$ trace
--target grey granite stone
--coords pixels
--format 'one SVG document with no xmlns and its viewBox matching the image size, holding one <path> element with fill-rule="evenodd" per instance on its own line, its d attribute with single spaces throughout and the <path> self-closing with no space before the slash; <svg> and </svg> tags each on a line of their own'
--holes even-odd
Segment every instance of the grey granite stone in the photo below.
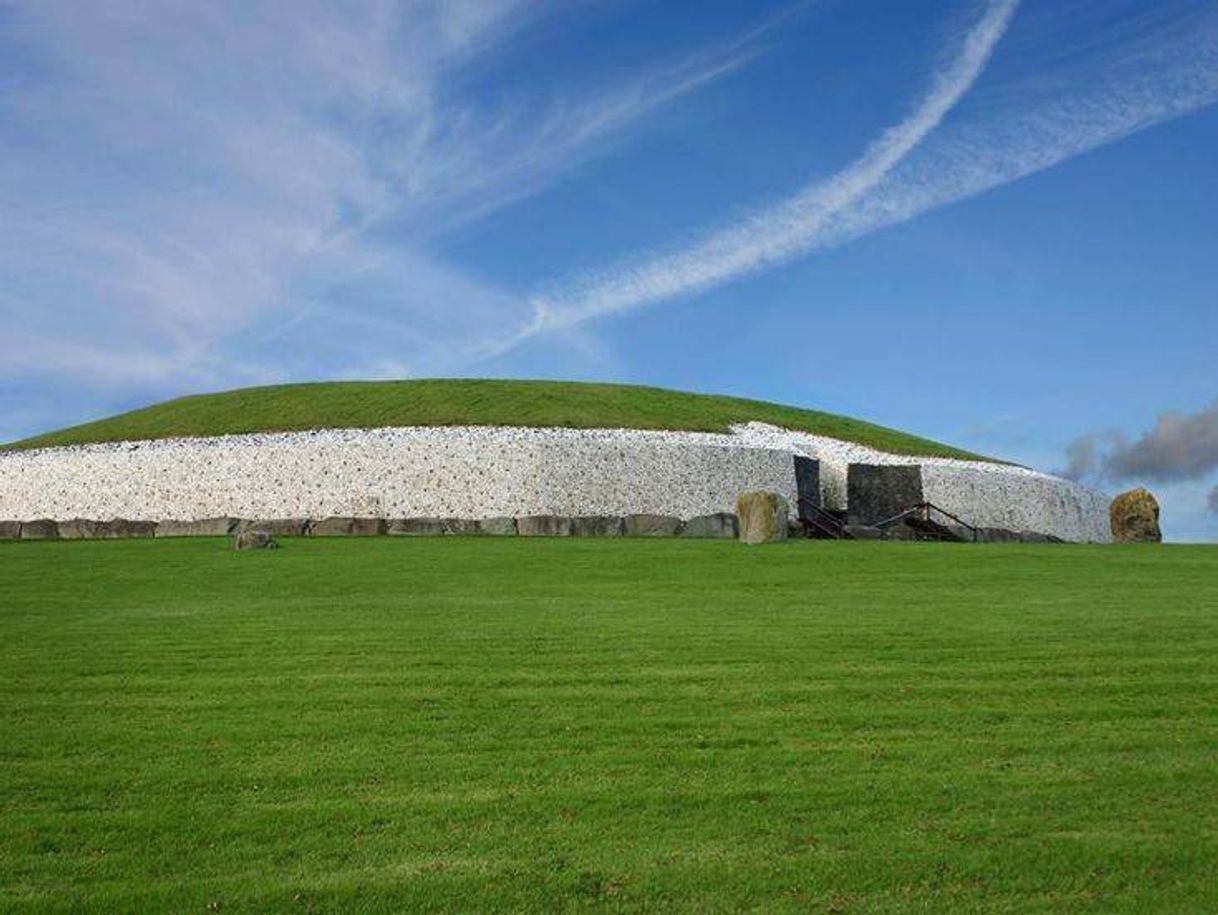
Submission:
<svg viewBox="0 0 1218 915">
<path fill-rule="evenodd" d="M 509 517 L 496 517 L 484 519 L 479 522 L 479 530 L 483 535 L 494 536 L 513 536 L 517 534 L 516 519 Z"/>
<path fill-rule="evenodd" d="M 608 516 L 579 516 L 571 519 L 571 535 L 576 536 L 622 536 L 624 524 L 622 517 Z"/>
<path fill-rule="evenodd" d="M 228 536 L 234 532 L 237 526 L 237 519 L 225 517 L 195 520 L 170 520 L 157 522 L 155 536 L 162 537 Z"/>
<path fill-rule="evenodd" d="M 387 525 L 387 534 L 395 536 L 439 536 L 445 533 L 445 520 L 440 518 L 406 518 L 390 520 Z"/>
<path fill-rule="evenodd" d="M 626 536 L 639 537 L 676 536 L 682 528 L 682 520 L 672 516 L 649 514 L 633 514 L 626 516 L 624 524 L 624 532 Z"/>
<path fill-rule="evenodd" d="M 72 519 L 58 522 L 59 534 L 60 538 L 69 540 L 90 539 L 100 539 L 108 536 L 105 523 L 87 519 Z"/>
<path fill-rule="evenodd" d="M 54 520 L 46 519 L 39 519 L 21 523 L 20 534 L 22 540 L 51 540 L 60 539 L 58 524 Z"/>
<path fill-rule="evenodd" d="M 524 516 L 517 519 L 517 528 L 520 536 L 568 536 L 572 535 L 573 519 L 565 516 L 543 515 Z"/>
<path fill-rule="evenodd" d="M 716 539 L 736 539 L 739 531 L 739 522 L 737 516 L 731 513 L 714 513 L 700 516 L 689 519 L 683 524 L 680 536 L 684 537 Z"/>
<path fill-rule="evenodd" d="M 20 539 L 21 523 L 17 521 L 0 521 L 0 540 L 10 539 L 8 540 Z"/>
</svg>

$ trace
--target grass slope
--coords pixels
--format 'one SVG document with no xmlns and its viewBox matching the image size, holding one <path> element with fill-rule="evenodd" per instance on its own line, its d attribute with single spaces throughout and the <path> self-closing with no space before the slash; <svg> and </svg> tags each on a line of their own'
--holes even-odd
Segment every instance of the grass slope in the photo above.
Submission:
<svg viewBox="0 0 1218 915">
<path fill-rule="evenodd" d="M 223 540 L 0 544 L 0 911 L 745 911 L 871 913 L 1158 913 L 1218 911 L 1218 766 L 1218 550 L 1211 548 L 963 546 L 794 542 L 755 550 L 716 541 L 381 540 L 291 541 L 275 554 L 231 554 Z"/>
<path fill-rule="evenodd" d="M 848 417 L 732 397 L 693 394 L 649 387 L 565 382 L 474 379 L 319 383 L 256 388 L 187 397 L 18 442 L 8 447 L 20 449 L 100 442 L 327 428 L 369 428 L 393 426 L 487 425 L 678 430 L 726 432 L 731 423 L 753 420 L 853 441 L 895 453 L 985 459 L 949 446 Z"/>
</svg>

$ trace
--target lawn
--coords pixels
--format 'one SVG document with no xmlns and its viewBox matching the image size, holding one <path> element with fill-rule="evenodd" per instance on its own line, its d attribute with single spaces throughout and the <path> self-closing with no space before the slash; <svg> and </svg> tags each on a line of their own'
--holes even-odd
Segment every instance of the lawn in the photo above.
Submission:
<svg viewBox="0 0 1218 915">
<path fill-rule="evenodd" d="M 524 427 L 617 428 L 727 432 L 732 424 L 756 421 L 856 442 L 893 453 L 988 460 L 963 450 L 914 435 L 837 414 L 733 397 L 689 393 L 645 386 L 546 381 L 481 379 L 425 379 L 400 381 L 311 383 L 262 387 L 185 397 L 14 443 L 8 448 L 21 449 L 103 442 L 331 428 L 371 428 L 405 426 L 494 425 Z"/>
<path fill-rule="evenodd" d="M 0 911 L 681 911 L 1119 913 L 1218 912 L 1218 548 L 816 543 L 747 548 L 730 542 L 388 538 L 288 541 L 278 553 L 232 554 L 221 540 L 0 543 Z"/>
</svg>

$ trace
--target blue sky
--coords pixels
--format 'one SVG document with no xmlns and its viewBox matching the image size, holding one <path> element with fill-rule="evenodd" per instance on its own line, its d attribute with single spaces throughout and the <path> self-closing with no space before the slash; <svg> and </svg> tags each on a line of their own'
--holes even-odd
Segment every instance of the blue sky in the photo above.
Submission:
<svg viewBox="0 0 1218 915">
<path fill-rule="evenodd" d="M 473 375 L 619 380 L 744 395 L 846 412 L 1052 471 L 1065 468 L 1112 491 L 1143 482 L 1160 494 L 1170 537 L 1218 540 L 1218 4 L 1212 0 L 806 0 L 802 2 L 642 0 L 276 0 L 185 2 L 0 0 L 0 439 L 6 440 L 187 392 L 290 380 Z"/>
</svg>

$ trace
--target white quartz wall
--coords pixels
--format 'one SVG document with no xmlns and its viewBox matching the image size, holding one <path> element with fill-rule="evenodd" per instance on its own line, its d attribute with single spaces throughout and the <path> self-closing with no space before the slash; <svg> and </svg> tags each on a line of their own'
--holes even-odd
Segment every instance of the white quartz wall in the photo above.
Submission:
<svg viewBox="0 0 1218 915">
<path fill-rule="evenodd" d="M 747 447 L 733 437 L 602 430 L 454 428 L 343 430 L 97 445 L 0 454 L 0 518 L 184 520 L 224 516 L 264 518 L 348 516 L 476 518 L 541 514 L 584 515 L 651 513 L 689 517 L 734 509 L 737 495 L 744 490 L 775 490 L 794 502 L 793 461 L 789 451 Z"/>
<path fill-rule="evenodd" d="M 834 439 L 751 422 L 734 428 L 732 434 L 671 432 L 470 427 L 332 430 L 125 443 L 0 453 L 0 519 L 186 520 L 226 516 L 258 518 L 350 516 L 479 518 L 539 514 L 585 515 L 664 514 L 685 518 L 734 509 L 736 496 L 747 489 L 780 492 L 796 511 L 792 454 L 819 459 L 822 494 L 828 508 L 845 508 L 847 467 L 851 463 L 921 464 L 926 498 L 977 526 L 1037 531 L 1074 541 L 1108 541 L 1107 498 L 1068 481 L 1011 465 L 896 455 Z"/>
</svg>

